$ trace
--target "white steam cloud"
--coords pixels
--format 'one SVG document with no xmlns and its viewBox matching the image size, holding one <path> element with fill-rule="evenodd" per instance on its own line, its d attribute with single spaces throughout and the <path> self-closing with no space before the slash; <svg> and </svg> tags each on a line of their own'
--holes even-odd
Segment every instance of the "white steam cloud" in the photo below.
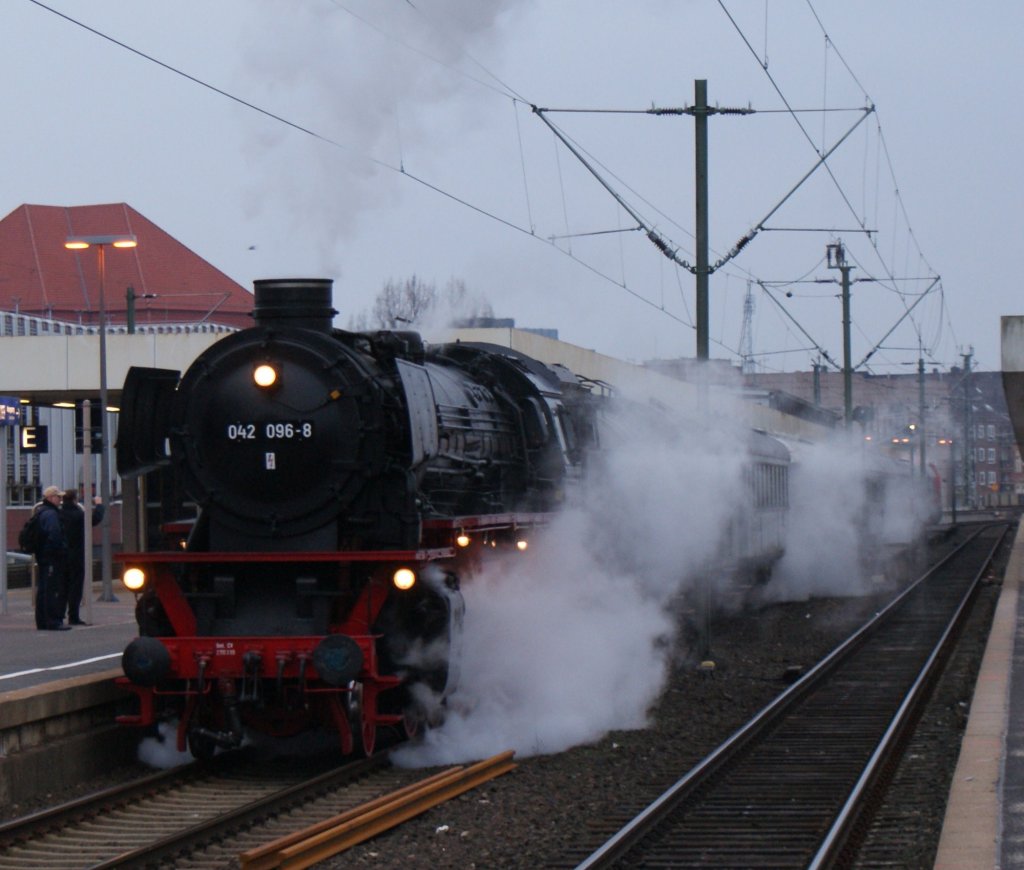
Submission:
<svg viewBox="0 0 1024 870">
<path fill-rule="evenodd" d="M 868 510 L 864 468 L 859 458 L 825 444 L 800 445 L 793 450 L 789 492 L 790 506 L 786 552 L 773 574 L 769 595 L 780 600 L 801 600 L 814 595 L 858 595 L 864 593 L 867 579 L 860 570 L 863 518 Z"/>
<path fill-rule="evenodd" d="M 776 567 L 766 597 L 778 600 L 803 600 L 812 596 L 857 596 L 869 592 L 891 569 L 889 559 L 919 537 L 925 525 L 933 520 L 938 501 L 931 481 L 914 476 L 908 463 L 854 447 L 842 433 L 831 442 L 791 445 L 790 503 L 785 554 Z"/>
<path fill-rule="evenodd" d="M 521 756 L 554 752 L 598 739 L 609 730 L 642 728 L 664 684 L 674 647 L 675 622 L 668 605 L 717 554 L 728 518 L 742 490 L 743 441 L 740 437 L 693 440 L 649 431 L 606 453 L 599 474 L 591 474 L 582 503 L 565 510 L 522 557 L 492 564 L 465 582 L 466 613 L 460 687 L 450 699 L 447 719 L 441 727 L 427 732 L 422 743 L 398 750 L 396 762 L 413 766 L 467 761 L 512 748 Z"/>
<path fill-rule="evenodd" d="M 664 684 L 672 658 L 697 654 L 681 647 L 673 610 L 696 582 L 729 583 L 718 562 L 738 508 L 746 499 L 747 432 L 718 423 L 711 434 L 689 430 L 674 436 L 656 435 L 654 428 L 613 448 L 602 459 L 602 472 L 588 483 L 583 502 L 565 511 L 530 548 L 528 558 L 511 558 L 464 580 L 465 632 L 459 689 L 450 697 L 444 725 L 426 732 L 421 743 L 401 747 L 395 762 L 410 766 L 465 762 L 512 748 L 521 756 L 556 752 L 599 739 L 610 730 L 642 728 Z M 843 443 L 800 447 L 793 454 L 786 552 L 766 590 L 768 598 L 801 599 L 816 595 L 854 595 L 866 591 L 879 565 L 866 557 L 885 551 L 884 538 L 909 539 L 927 519 L 927 500 L 898 463 L 870 462 Z M 867 546 L 861 536 L 867 522 L 877 537 Z"/>
<path fill-rule="evenodd" d="M 472 58 L 478 53 L 492 63 L 499 59 L 503 27 L 521 0 L 441 0 L 423 6 L 411 3 L 384 4 L 362 0 L 337 4 L 298 4 L 266 0 L 241 24 L 240 43 L 247 48 L 243 83 L 238 88 L 261 106 L 322 137 L 317 139 L 282 125 L 256 123 L 246 157 L 257 166 L 266 155 L 288 154 L 297 168 L 292 174 L 256 171 L 247 209 L 254 217 L 269 209 L 282 210 L 283 221 L 296 214 L 313 238 L 321 262 L 314 264 L 317 274 L 343 275 L 348 257 L 343 243 L 374 210 L 405 195 L 398 168 L 435 179 L 438 158 L 480 124 L 472 107 L 491 96 L 496 85 Z M 287 251 L 274 247 L 273 259 L 263 268 L 308 274 L 310 263 L 287 263 Z M 454 96 L 472 100 L 459 111 Z M 382 251 L 360 252 L 359 256 L 388 256 Z"/>
<path fill-rule="evenodd" d="M 174 767 L 189 763 L 193 760 L 191 753 L 187 751 L 178 751 L 177 746 L 177 721 L 173 722 L 159 722 L 157 730 L 157 735 L 144 738 L 139 742 L 138 753 L 139 761 L 151 767 L 163 769 Z"/>
</svg>

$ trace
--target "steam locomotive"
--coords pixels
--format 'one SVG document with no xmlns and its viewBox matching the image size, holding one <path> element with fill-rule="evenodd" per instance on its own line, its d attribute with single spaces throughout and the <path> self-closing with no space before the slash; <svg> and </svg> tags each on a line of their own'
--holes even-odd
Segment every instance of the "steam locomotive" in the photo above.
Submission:
<svg viewBox="0 0 1024 870">
<path fill-rule="evenodd" d="M 414 733 L 428 715 L 420 688 L 442 698 L 454 688 L 463 605 L 459 580 L 482 555 L 523 550 L 532 532 L 549 521 L 580 477 L 598 438 L 595 418 L 602 396 L 563 367 L 545 365 L 511 349 L 461 342 L 428 349 L 414 332 L 357 333 L 333 329 L 330 280 L 265 280 L 255 282 L 254 326 L 223 338 L 200 355 L 185 373 L 133 367 L 125 380 L 116 452 L 119 475 L 132 478 L 161 468 L 182 486 L 197 515 L 192 521 L 165 527 L 182 535 L 172 546 L 121 555 L 124 585 L 136 592 L 139 635 L 124 651 L 122 683 L 139 698 L 139 712 L 119 721 L 143 726 L 176 716 L 178 746 L 201 758 L 240 744 L 247 729 L 284 737 L 319 725 L 337 730 L 343 752 L 372 752 L 382 727 Z"/>
<path fill-rule="evenodd" d="M 141 727 L 176 718 L 178 748 L 202 757 L 240 745 L 247 731 L 285 737 L 319 727 L 337 732 L 342 753 L 373 752 L 383 729 L 411 735 L 432 718 L 457 686 L 464 604 L 460 586 L 485 559 L 521 557 L 533 534 L 552 521 L 574 494 L 600 477 L 604 449 L 618 438 L 636 453 L 637 446 L 618 426 L 679 429 L 661 413 L 635 406 L 614 416 L 606 386 L 496 344 L 458 343 L 427 347 L 415 332 L 358 333 L 334 329 L 330 280 L 255 281 L 254 326 L 215 342 L 182 372 L 133 367 L 125 380 L 116 452 L 121 477 L 146 476 L 150 500 L 189 506 L 195 516 L 162 525 L 165 541 L 150 541 L 146 552 L 120 554 L 124 586 L 136 592 L 139 635 L 124 651 L 122 684 L 138 697 L 139 712 L 118 719 Z M 701 569 L 764 582 L 782 556 L 793 515 L 790 471 L 801 466 L 784 442 L 752 430 L 741 444 L 742 475 L 715 558 Z M 854 516 L 865 552 L 876 553 L 878 532 Z M 887 489 L 899 475 L 887 469 L 877 485 Z M 830 491 L 804 465 L 812 489 Z M 864 504 L 880 506 L 884 498 L 872 488 Z"/>
</svg>

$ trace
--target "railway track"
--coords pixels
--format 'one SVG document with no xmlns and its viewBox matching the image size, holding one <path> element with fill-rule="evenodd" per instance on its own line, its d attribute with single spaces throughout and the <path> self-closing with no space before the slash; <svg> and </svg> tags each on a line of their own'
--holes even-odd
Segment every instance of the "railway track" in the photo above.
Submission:
<svg viewBox="0 0 1024 870">
<path fill-rule="evenodd" d="M 448 768 L 424 779 L 418 772 L 391 769 L 384 754 L 308 776 L 308 763 L 225 757 L 216 763 L 163 772 L 0 826 L 0 868 L 60 870 L 168 866 L 176 870 L 238 866 L 252 870 L 306 867 L 384 831 L 515 767 L 510 751 L 469 766 Z"/>
<path fill-rule="evenodd" d="M 352 807 L 404 784 L 410 773 L 389 768 L 383 755 L 310 776 L 309 761 L 268 762 L 243 756 L 218 758 L 214 764 L 165 771 L 58 807 L 0 825 L 0 870 L 137 867 L 166 862 L 168 866 L 221 866 L 244 850 L 275 836 L 264 831 L 261 823 L 276 816 L 293 829 Z M 216 838 L 229 845 L 229 855 L 216 845 L 204 855 L 196 850 Z M 237 839 L 225 840 L 227 834 L 241 833 Z M 246 836 L 256 822 L 261 828 Z"/>
<path fill-rule="evenodd" d="M 821 867 L 852 864 L 864 830 L 956 637 L 980 581 L 1006 533 L 1005 525 L 981 528 L 815 668 L 590 855 L 575 856 L 579 870 L 610 867 Z"/>
</svg>

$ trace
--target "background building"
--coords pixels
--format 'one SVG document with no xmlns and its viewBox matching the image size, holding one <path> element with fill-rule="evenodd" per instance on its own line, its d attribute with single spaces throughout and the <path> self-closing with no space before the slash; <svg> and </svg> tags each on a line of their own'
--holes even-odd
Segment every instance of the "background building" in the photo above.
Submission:
<svg viewBox="0 0 1024 870">
<path fill-rule="evenodd" d="M 84 489 L 82 402 L 88 398 L 92 412 L 90 443 L 96 447 L 89 476 L 93 493 L 100 493 L 102 460 L 99 454 L 101 346 L 110 365 L 108 405 L 116 407 L 126 364 L 161 365 L 157 336 L 188 355 L 225 333 L 251 324 L 252 294 L 125 203 L 71 207 L 22 205 L 0 220 L 0 330 L 3 394 L 15 397 L 20 403 L 19 425 L 12 431 L 40 433 L 40 440 L 23 444 L 20 438 L 5 438 L 7 463 L 6 504 L 13 508 L 6 529 L 9 549 L 29 508 L 40 498 L 42 488 L 49 484 Z M 96 249 L 70 251 L 64 247 L 69 236 L 135 235 L 138 247 L 105 252 L 103 275 L 104 343 L 100 343 L 100 268 Z M 113 454 L 117 428 L 117 412 L 107 412 L 109 488 L 114 503 L 122 494 Z M 119 511 L 115 503 L 110 524 L 118 541 Z"/>
<path fill-rule="evenodd" d="M 943 480 L 943 502 L 949 510 L 955 497 L 958 507 L 973 508 L 1024 505 L 1024 475 L 1006 404 L 1000 372 L 977 372 L 966 367 L 944 372 L 937 371 L 891 375 L 853 374 L 854 429 L 858 436 L 877 445 L 888 445 L 888 450 L 920 467 L 923 449 L 925 465 L 933 466 Z M 819 370 L 808 372 L 743 375 L 744 384 L 755 389 L 783 391 L 837 415 L 841 422 L 844 412 L 843 373 Z"/>
<path fill-rule="evenodd" d="M 1024 505 L 1024 470 L 1007 409 L 1001 373 L 971 371 L 969 354 L 964 365 L 943 373 L 938 370 L 879 375 L 857 372 L 852 377 L 853 427 L 856 437 L 920 468 L 923 460 L 926 472 L 940 475 L 942 485 L 942 500 L 947 512 L 955 506 L 965 509 Z M 704 370 L 710 386 L 744 387 L 748 399 L 831 428 L 842 429 L 845 412 L 844 382 L 842 373 L 821 366 L 812 371 L 783 373 L 746 373 L 722 360 L 712 360 Z M 700 370 L 693 359 L 653 360 L 645 364 L 666 375 L 695 382 Z"/>
<path fill-rule="evenodd" d="M 121 203 L 73 207 L 22 205 L 0 220 L 0 310 L 33 317 L 29 324 L 45 321 L 62 324 L 62 329 L 95 326 L 99 323 L 99 274 L 95 250 L 69 251 L 63 246 L 68 236 L 132 234 L 139 240 L 137 248 L 109 253 L 105 262 L 105 305 L 108 326 L 153 325 L 195 325 L 210 323 L 239 327 L 249 325 L 252 300 L 250 293 L 128 205 Z"/>
</svg>

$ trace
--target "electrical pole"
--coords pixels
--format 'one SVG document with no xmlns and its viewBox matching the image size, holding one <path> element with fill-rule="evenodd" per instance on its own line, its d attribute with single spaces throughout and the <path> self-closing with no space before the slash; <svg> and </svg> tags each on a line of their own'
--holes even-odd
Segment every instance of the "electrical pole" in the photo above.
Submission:
<svg viewBox="0 0 1024 870">
<path fill-rule="evenodd" d="M 925 478 L 926 462 L 926 425 L 925 416 L 926 412 L 925 391 L 925 366 L 923 357 L 919 357 L 918 364 L 919 410 L 919 431 L 920 453 L 920 473 L 922 478 Z"/>
<path fill-rule="evenodd" d="M 709 360 L 709 286 L 708 191 L 708 148 L 707 119 L 709 112 L 707 101 L 707 80 L 695 80 L 695 103 L 693 109 L 695 121 L 695 185 L 696 297 L 696 356 L 699 361 Z"/>
<path fill-rule="evenodd" d="M 129 285 L 126 291 L 126 312 L 127 334 L 135 334 L 135 302 L 137 297 L 133 286 Z"/>
<path fill-rule="evenodd" d="M 850 272 L 853 267 L 846 264 L 845 251 L 841 240 L 826 246 L 828 268 L 841 270 L 842 323 L 843 327 L 843 373 L 844 395 L 844 419 L 847 430 L 852 425 L 852 375 L 851 342 L 850 285 Z"/>
<path fill-rule="evenodd" d="M 740 345 L 741 355 L 741 373 L 746 374 L 753 374 L 755 370 L 753 355 L 753 339 L 752 335 L 753 323 L 753 317 L 755 306 L 751 288 L 751 282 L 748 281 L 744 303 Z"/>
<path fill-rule="evenodd" d="M 973 456 L 973 427 L 970 388 L 971 359 L 973 352 L 963 354 L 964 364 L 963 389 L 964 397 L 964 446 L 963 461 L 964 505 L 968 510 L 974 506 L 974 489 L 970 484 L 970 460 Z"/>
<path fill-rule="evenodd" d="M 557 111 L 581 111 L 532 107 L 533 112 L 550 128 L 552 132 L 609 193 L 624 211 L 637 221 L 638 229 L 643 229 L 651 242 L 668 258 L 696 276 L 696 324 L 697 340 L 696 355 L 698 360 L 709 360 L 709 275 L 737 255 L 763 227 L 764 223 L 782 205 L 781 201 L 756 227 L 741 238 L 727 255 L 712 267 L 709 261 L 708 205 L 708 116 L 717 114 L 738 115 L 754 114 L 753 108 L 727 108 L 707 105 L 707 81 L 698 79 L 694 81 L 695 105 L 678 108 L 651 108 L 643 111 L 653 115 L 692 115 L 695 119 L 695 218 L 696 266 L 679 257 L 679 252 L 635 211 L 609 184 L 598 170 L 566 136 L 546 118 L 547 114 Z M 815 169 L 844 141 L 846 136 L 818 159 Z M 811 174 L 807 173 L 801 183 Z M 873 106 L 864 116 L 873 111 Z"/>
<path fill-rule="evenodd" d="M 681 110 L 653 110 L 659 114 L 677 113 L 693 115 L 695 122 L 695 224 L 696 264 L 691 269 L 696 279 L 696 356 L 699 362 L 709 360 L 709 278 L 714 269 L 710 266 L 709 255 L 708 123 L 708 117 L 715 114 L 751 114 L 753 109 L 709 107 L 707 100 L 707 80 L 697 79 L 694 83 L 695 105 Z M 745 237 L 735 248 L 735 254 L 749 241 L 749 237 Z"/>
</svg>

